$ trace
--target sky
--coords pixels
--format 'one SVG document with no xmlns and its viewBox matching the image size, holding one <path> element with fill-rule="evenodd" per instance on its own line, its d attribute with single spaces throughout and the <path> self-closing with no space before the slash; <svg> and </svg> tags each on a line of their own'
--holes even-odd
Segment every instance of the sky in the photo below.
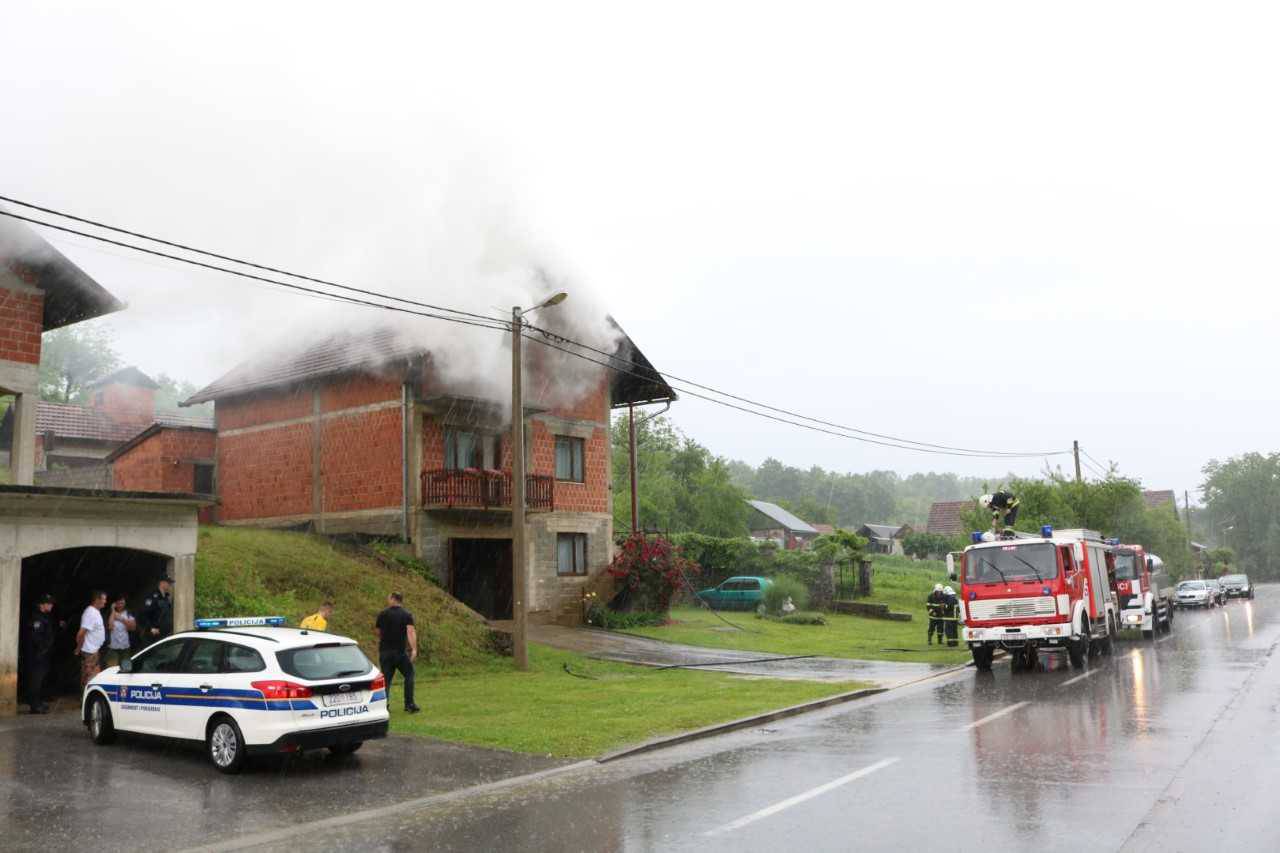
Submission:
<svg viewBox="0 0 1280 853">
<path fill-rule="evenodd" d="M 1277 13 L 1264 4 L 695 4 L 221 4 L 216 15 L 192 4 L 7 2 L 0 66 L 0 194 L 299 272 L 494 316 L 536 295 L 550 276 L 583 318 L 608 310 L 660 370 L 818 419 L 924 442 L 1005 451 L 1064 451 L 1077 439 L 1092 459 L 1156 488 L 1196 489 L 1206 460 L 1276 447 L 1277 387 L 1273 377 L 1280 183 L 1280 114 L 1272 107 L 1280 57 L 1271 47 Z M 259 349 L 323 328 L 360 328 L 374 313 L 43 232 L 130 308 L 106 320 L 127 363 L 204 384 Z M 768 421 L 685 396 L 669 413 L 679 427 L 717 453 L 756 464 L 770 456 L 799 467 L 1035 475 L 1047 460 L 981 460 L 889 449 Z M 421 334 L 455 341 L 456 328 L 421 318 Z"/>
</svg>

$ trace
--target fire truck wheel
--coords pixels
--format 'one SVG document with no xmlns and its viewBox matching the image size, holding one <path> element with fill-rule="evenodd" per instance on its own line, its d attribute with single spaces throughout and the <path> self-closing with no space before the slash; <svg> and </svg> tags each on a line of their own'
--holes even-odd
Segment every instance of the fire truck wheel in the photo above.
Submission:
<svg viewBox="0 0 1280 853">
<path fill-rule="evenodd" d="M 1106 656 L 1110 656 L 1113 651 L 1113 639 L 1117 631 L 1114 618 L 1108 616 L 1108 632 L 1105 638 L 1098 642 L 1101 655 Z"/>
<path fill-rule="evenodd" d="M 1143 630 L 1142 633 L 1143 638 L 1147 640 L 1152 640 L 1155 636 L 1155 629 L 1150 629 L 1148 630 Z"/>
<path fill-rule="evenodd" d="M 987 647 L 976 647 L 972 649 L 972 654 L 975 666 L 978 671 L 989 672 L 992 668 L 994 649 Z"/>
<path fill-rule="evenodd" d="M 1087 641 L 1087 637 L 1083 637 L 1078 640 L 1067 643 L 1068 655 L 1071 667 L 1075 669 L 1082 669 L 1085 663 Z"/>
</svg>

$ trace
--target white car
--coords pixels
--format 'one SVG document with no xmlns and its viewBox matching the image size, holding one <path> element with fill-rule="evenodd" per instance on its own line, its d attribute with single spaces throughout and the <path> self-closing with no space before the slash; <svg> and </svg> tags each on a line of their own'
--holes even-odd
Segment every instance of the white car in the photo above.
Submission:
<svg viewBox="0 0 1280 853">
<path fill-rule="evenodd" d="M 119 667 L 110 667 L 89 681 L 82 698 L 82 718 L 95 744 L 110 744 L 118 732 L 203 743 L 211 762 L 223 773 L 238 773 L 250 754 L 281 754 L 325 747 L 336 754 L 351 754 L 366 740 L 385 737 L 389 726 L 385 678 L 351 639 L 322 632 L 285 628 L 281 616 L 197 621 L 199 630 L 179 633 L 150 646 Z"/>
<path fill-rule="evenodd" d="M 1179 608 L 1192 606 L 1210 608 L 1216 604 L 1216 595 L 1204 580 L 1191 580 L 1179 583 L 1176 589 L 1175 604 Z"/>
</svg>

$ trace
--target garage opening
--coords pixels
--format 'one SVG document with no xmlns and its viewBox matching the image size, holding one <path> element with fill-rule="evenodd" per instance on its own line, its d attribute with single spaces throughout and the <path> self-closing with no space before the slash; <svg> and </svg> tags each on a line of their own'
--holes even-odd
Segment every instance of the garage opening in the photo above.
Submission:
<svg viewBox="0 0 1280 853">
<path fill-rule="evenodd" d="M 490 620 L 504 620 L 513 618 L 513 602 L 512 543 L 511 539 L 473 539 L 455 538 L 450 540 L 450 561 L 451 595 Z"/>
<path fill-rule="evenodd" d="M 109 601 L 122 592 L 126 597 L 128 610 L 136 616 L 141 612 L 144 596 L 153 589 L 168 567 L 168 558 L 154 553 L 124 548 L 88 547 L 52 551 L 26 558 L 22 561 L 21 590 L 21 612 L 24 618 L 34 611 L 38 598 L 46 593 L 53 595 L 56 603 L 53 615 L 56 628 L 56 639 L 50 671 L 44 682 L 44 694 L 49 701 L 68 696 L 74 703 L 79 698 L 79 659 L 72 654 L 81 615 L 93 590 L 101 589 L 107 592 Z M 19 651 L 19 697 L 26 697 L 23 667 L 24 653 Z"/>
</svg>

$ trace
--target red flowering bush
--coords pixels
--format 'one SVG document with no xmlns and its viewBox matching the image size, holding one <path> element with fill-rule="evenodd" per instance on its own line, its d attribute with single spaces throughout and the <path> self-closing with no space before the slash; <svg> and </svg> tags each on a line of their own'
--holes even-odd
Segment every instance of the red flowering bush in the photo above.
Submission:
<svg viewBox="0 0 1280 853">
<path fill-rule="evenodd" d="M 669 610 L 672 596 L 694 578 L 700 570 L 697 564 L 684 557 L 679 549 L 663 537 L 650 538 L 642 534 L 633 534 L 622 543 L 607 571 L 628 594 L 618 598 L 626 603 L 622 609 L 664 613 Z"/>
</svg>

